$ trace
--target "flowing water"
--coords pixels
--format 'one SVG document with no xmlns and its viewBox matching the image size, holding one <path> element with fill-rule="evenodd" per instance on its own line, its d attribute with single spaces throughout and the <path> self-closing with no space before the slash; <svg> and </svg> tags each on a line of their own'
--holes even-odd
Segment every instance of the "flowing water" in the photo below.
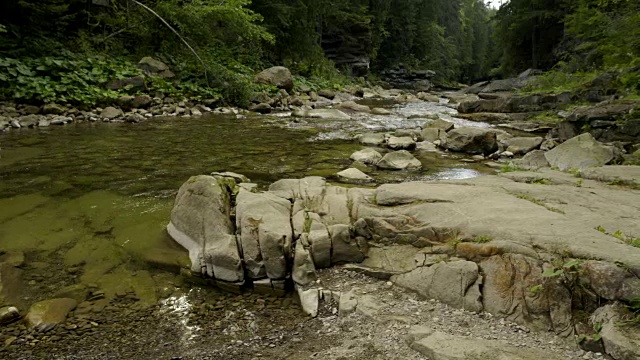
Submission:
<svg viewBox="0 0 640 360">
<path fill-rule="evenodd" d="M 260 117 L 206 116 L 199 118 L 172 118 L 152 120 L 135 125 L 98 123 L 85 123 L 68 126 L 12 131 L 0 135 L 0 251 L 10 254 L 25 254 L 20 290 L 8 296 L 12 303 L 25 306 L 33 301 L 52 297 L 81 284 L 104 291 L 107 298 L 133 291 L 142 303 L 152 304 L 171 294 L 171 286 L 180 283 L 179 269 L 188 261 L 186 253 L 167 236 L 164 230 L 177 188 L 192 175 L 221 171 L 241 172 L 262 187 L 278 179 L 318 175 L 333 180 L 336 172 L 348 167 L 350 153 L 363 148 L 351 139 L 355 133 L 419 127 L 425 119 L 406 120 L 409 115 L 440 113 L 444 118 L 454 119 L 455 111 L 441 104 L 418 102 L 392 108 L 395 114 L 388 116 L 357 115 L 352 121 L 301 121 L 285 116 Z M 371 171 L 371 175 L 380 183 L 422 179 L 474 177 L 478 175 L 482 167 L 465 163 L 459 157 L 433 154 L 417 154 L 426 169 L 415 173 Z"/>
</svg>

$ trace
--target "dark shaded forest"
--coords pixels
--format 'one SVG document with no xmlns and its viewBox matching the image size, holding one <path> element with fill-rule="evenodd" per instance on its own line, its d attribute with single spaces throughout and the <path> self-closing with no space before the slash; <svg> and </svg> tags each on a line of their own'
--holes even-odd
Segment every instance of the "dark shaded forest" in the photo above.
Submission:
<svg viewBox="0 0 640 360">
<path fill-rule="evenodd" d="M 252 81 L 255 72 L 272 65 L 283 65 L 291 69 L 298 81 L 314 87 L 336 88 L 353 81 L 360 81 L 365 73 L 371 81 L 383 70 L 396 67 L 436 71 L 435 84 L 470 84 L 483 79 L 507 77 L 529 68 L 573 74 L 595 73 L 615 69 L 624 73 L 621 85 L 637 92 L 640 81 L 637 70 L 640 65 L 640 2 L 631 0 L 511 0 L 496 10 L 476 0 L 142 0 L 5 0 L 0 6 L 0 96 L 21 101 L 94 103 L 120 94 L 101 86 L 110 79 L 127 77 L 138 73 L 134 65 L 142 56 L 153 56 L 169 64 L 179 80 L 152 79 L 150 89 L 185 96 L 221 97 L 232 103 L 243 104 L 254 90 L 263 90 Z"/>
</svg>

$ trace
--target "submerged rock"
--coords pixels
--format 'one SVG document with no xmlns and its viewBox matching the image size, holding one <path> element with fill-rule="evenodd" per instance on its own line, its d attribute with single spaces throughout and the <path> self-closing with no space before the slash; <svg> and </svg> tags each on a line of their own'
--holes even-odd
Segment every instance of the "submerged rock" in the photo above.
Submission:
<svg viewBox="0 0 640 360">
<path fill-rule="evenodd" d="M 293 112 L 292 115 L 294 117 L 303 117 L 320 119 L 327 120 L 349 120 L 352 118 L 343 112 L 337 109 L 320 109 L 304 110 L 300 109 Z"/>
<path fill-rule="evenodd" d="M 51 330 L 59 324 L 65 321 L 67 314 L 76 308 L 77 304 L 76 300 L 68 298 L 59 298 L 39 302 L 32 305 L 25 316 L 25 320 L 29 328 L 44 332 Z"/>
</svg>

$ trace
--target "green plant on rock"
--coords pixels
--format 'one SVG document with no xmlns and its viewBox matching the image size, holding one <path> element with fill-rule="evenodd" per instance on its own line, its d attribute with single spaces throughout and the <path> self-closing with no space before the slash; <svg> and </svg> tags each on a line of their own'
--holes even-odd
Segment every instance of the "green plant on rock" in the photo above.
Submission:
<svg viewBox="0 0 640 360">
<path fill-rule="evenodd" d="M 523 171 L 528 171 L 528 170 L 517 166 L 511 162 L 509 162 L 509 163 L 502 167 L 501 167 L 499 171 L 502 173 L 514 172 Z"/>
<path fill-rule="evenodd" d="M 579 259 L 574 259 L 563 263 L 559 266 L 555 266 L 552 268 L 546 269 L 541 275 L 542 277 L 549 278 L 555 278 L 562 277 L 568 275 L 573 275 L 577 274 L 581 271 L 580 267 L 583 265 L 583 261 Z"/>
<path fill-rule="evenodd" d="M 481 235 L 474 237 L 473 242 L 481 244 L 490 242 L 494 240 L 494 237 L 490 235 Z"/>
</svg>

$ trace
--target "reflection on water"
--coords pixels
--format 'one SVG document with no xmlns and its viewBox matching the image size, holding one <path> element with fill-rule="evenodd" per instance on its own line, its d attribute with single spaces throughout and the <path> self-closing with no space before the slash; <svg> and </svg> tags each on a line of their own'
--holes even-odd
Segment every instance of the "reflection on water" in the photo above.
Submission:
<svg viewBox="0 0 640 360">
<path fill-rule="evenodd" d="M 217 171 L 231 171 L 244 174 L 262 186 L 285 177 L 296 178 L 315 175 L 334 180 L 335 173 L 351 165 L 350 153 L 364 148 L 351 140 L 354 134 L 365 129 L 384 130 L 419 127 L 425 119 L 406 120 L 408 115 L 437 113 L 452 116 L 456 111 L 443 105 L 420 102 L 390 108 L 395 113 L 390 116 L 355 115 L 352 121 L 294 120 L 288 117 L 244 118 L 213 116 L 190 119 L 179 118 L 154 120 L 134 125 L 89 123 L 39 129 L 15 130 L 0 134 L 0 250 L 25 255 L 21 275 L 16 277 L 20 290 L 13 301 L 27 303 L 72 291 L 91 291 L 99 288 L 108 298 L 133 292 L 141 302 L 150 304 L 172 293 L 165 284 L 179 285 L 181 279 L 175 276 L 188 260 L 185 252 L 169 238 L 164 230 L 177 189 L 189 176 Z M 366 169 L 378 183 L 425 179 L 459 179 L 478 175 L 481 167 L 460 162 L 460 158 L 427 153 L 415 155 L 423 162 L 424 170 L 408 173 Z"/>
</svg>

